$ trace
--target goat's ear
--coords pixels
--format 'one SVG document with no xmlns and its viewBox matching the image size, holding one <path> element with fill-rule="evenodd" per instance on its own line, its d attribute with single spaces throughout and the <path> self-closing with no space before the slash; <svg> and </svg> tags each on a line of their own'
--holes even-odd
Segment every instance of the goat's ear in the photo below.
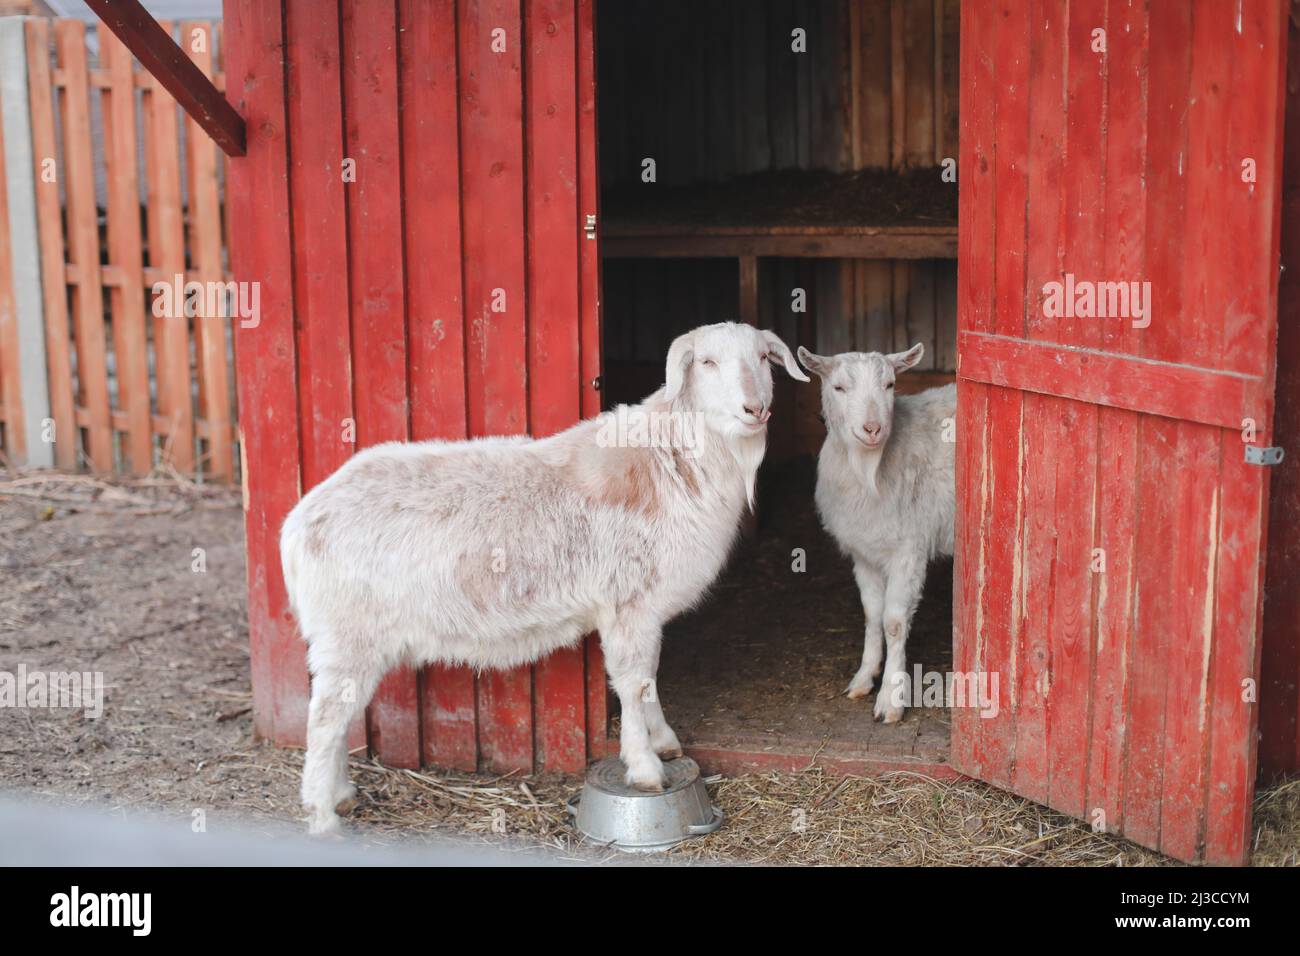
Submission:
<svg viewBox="0 0 1300 956">
<path fill-rule="evenodd" d="M 924 355 L 924 343 L 918 343 L 907 351 L 888 355 L 887 359 L 891 362 L 896 372 L 905 371 L 917 365 Z"/>
<path fill-rule="evenodd" d="M 781 364 L 792 378 L 805 382 L 810 381 L 800 368 L 789 348 L 780 337 L 773 332 L 764 329 L 761 334 L 769 349 L 769 357 L 774 359 Z"/>
<path fill-rule="evenodd" d="M 682 390 L 686 370 L 694 358 L 693 333 L 689 332 L 677 337 L 670 346 L 666 363 L 666 383 L 664 399 L 670 401 L 676 399 Z"/>
<path fill-rule="evenodd" d="M 831 371 L 833 361 L 832 357 L 823 356 L 810 352 L 807 348 L 800 346 L 798 350 L 798 358 L 805 368 L 814 373 L 823 377 Z"/>
</svg>

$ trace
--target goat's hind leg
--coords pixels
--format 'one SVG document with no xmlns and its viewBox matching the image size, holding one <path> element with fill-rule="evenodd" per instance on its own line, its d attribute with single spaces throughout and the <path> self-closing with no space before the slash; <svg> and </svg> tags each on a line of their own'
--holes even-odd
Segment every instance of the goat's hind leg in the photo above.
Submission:
<svg viewBox="0 0 1300 956">
<path fill-rule="evenodd" d="M 313 676 L 302 787 L 302 803 L 309 816 L 309 832 L 317 836 L 338 833 L 341 823 L 336 811 L 340 806 L 349 809 L 357 791 L 347 778 L 347 733 L 352 720 L 363 711 L 377 683 L 377 676 L 370 674 L 345 674 L 334 668 L 325 668 Z"/>
<path fill-rule="evenodd" d="M 865 697 L 871 693 L 875 678 L 880 674 L 884 649 L 884 638 L 882 627 L 885 599 L 885 579 L 877 570 L 863 563 L 854 561 L 854 573 L 859 589 L 865 620 L 864 650 L 861 666 L 845 692 L 850 699 Z"/>
</svg>

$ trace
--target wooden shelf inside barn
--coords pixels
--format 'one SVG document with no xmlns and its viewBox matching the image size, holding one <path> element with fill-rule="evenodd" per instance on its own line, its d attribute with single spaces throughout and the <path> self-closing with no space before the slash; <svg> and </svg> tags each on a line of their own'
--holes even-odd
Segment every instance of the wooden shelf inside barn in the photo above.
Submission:
<svg viewBox="0 0 1300 956">
<path fill-rule="evenodd" d="M 941 182 L 937 168 L 901 173 L 872 170 L 841 173 L 796 170 L 743 176 L 725 182 L 675 186 L 638 184 L 611 190 L 604 197 L 602 256 L 614 258 L 757 258 L 943 259 L 957 257 L 956 187 Z"/>
</svg>

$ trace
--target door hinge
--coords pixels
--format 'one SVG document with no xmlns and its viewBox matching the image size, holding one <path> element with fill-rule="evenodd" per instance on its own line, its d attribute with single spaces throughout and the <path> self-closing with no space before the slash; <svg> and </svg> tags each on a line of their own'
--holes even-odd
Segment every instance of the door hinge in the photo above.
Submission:
<svg viewBox="0 0 1300 956">
<path fill-rule="evenodd" d="M 1284 460 L 1285 450 L 1281 447 L 1265 447 L 1246 444 L 1244 457 L 1245 463 L 1264 466 L 1274 466 L 1279 464 Z"/>
<path fill-rule="evenodd" d="M 586 215 L 585 234 L 586 239 L 593 241 L 596 239 L 596 232 L 597 218 L 595 214 L 590 214 Z"/>
</svg>

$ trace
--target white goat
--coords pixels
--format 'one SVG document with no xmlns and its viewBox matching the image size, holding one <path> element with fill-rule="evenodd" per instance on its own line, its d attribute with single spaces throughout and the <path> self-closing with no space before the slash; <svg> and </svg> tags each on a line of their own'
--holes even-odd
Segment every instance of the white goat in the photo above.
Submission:
<svg viewBox="0 0 1300 956">
<path fill-rule="evenodd" d="M 776 334 L 729 322 L 696 329 L 674 340 L 667 356 L 666 385 L 637 406 L 623 406 L 541 441 L 522 437 L 380 445 L 360 453 L 304 497 L 285 519 L 280 552 L 289 596 L 306 642 L 312 687 L 302 793 L 314 834 L 338 829 L 337 807 L 355 796 L 345 768 L 348 723 L 365 707 L 382 675 L 398 665 L 448 662 L 482 668 L 511 668 L 536 660 L 598 629 L 611 683 L 621 702 L 621 752 L 629 783 L 646 790 L 663 789 L 662 756 L 680 756 L 680 742 L 666 721 L 654 690 L 663 624 L 697 602 L 722 568 L 747 503 L 752 508 L 756 472 L 764 454 L 773 388 L 770 361 L 779 362 L 796 380 L 809 381 Z"/>
<path fill-rule="evenodd" d="M 922 344 L 900 353 L 845 353 L 825 358 L 800 347 L 800 362 L 821 379 L 823 413 L 828 433 L 819 456 L 816 502 L 824 526 L 852 561 L 866 619 L 862 665 L 846 690 L 850 698 L 866 697 L 881 670 L 884 642 L 889 650 L 873 715 L 889 724 L 901 719 L 910 692 L 905 656 L 907 635 L 923 589 L 928 560 L 953 553 L 955 502 L 953 426 L 956 412 L 956 385 L 950 385 L 895 399 L 895 375 L 917 364 L 924 352 Z"/>
</svg>

